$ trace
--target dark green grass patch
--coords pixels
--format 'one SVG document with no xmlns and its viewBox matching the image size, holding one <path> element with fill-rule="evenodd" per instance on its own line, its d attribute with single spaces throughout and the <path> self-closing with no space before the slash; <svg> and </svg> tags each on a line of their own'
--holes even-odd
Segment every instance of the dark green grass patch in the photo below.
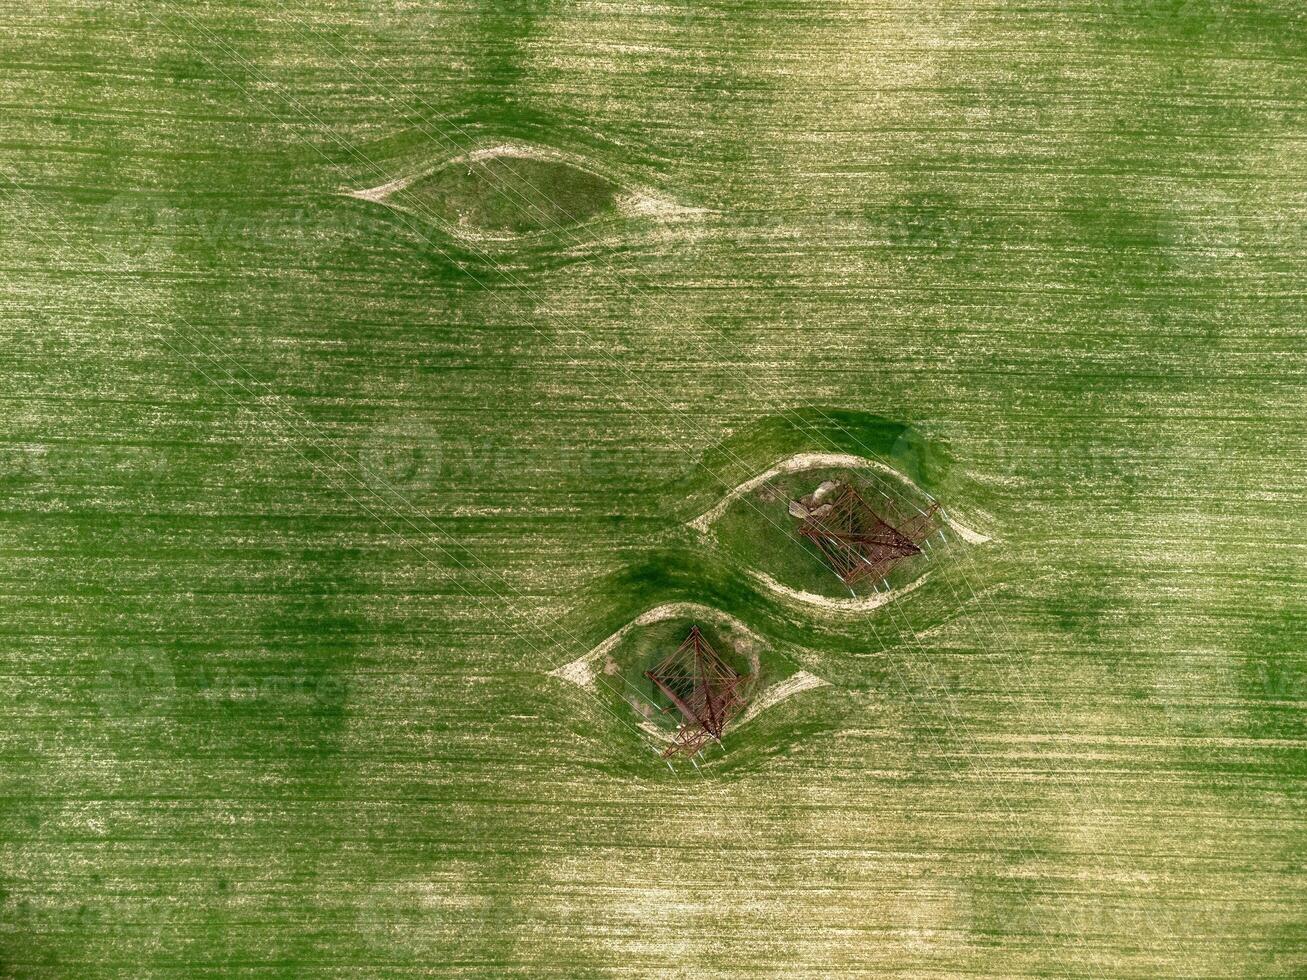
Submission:
<svg viewBox="0 0 1307 980">
<path fill-rule="evenodd" d="M 394 194 L 393 203 L 471 233 L 524 234 L 578 224 L 614 208 L 618 187 L 613 182 L 566 162 L 511 155 L 497 155 L 474 161 L 452 161 Z"/>
<path fill-rule="evenodd" d="M 748 567 L 766 573 L 785 586 L 816 595 L 846 598 L 908 585 L 931 567 L 932 554 L 945 561 L 949 548 L 965 547 L 959 540 L 943 531 L 931 533 L 932 542 L 922 542 L 923 554 L 902 559 L 889 569 L 884 580 L 863 580 L 851 586 L 841 580 L 826 557 L 815 544 L 798 533 L 803 522 L 789 513 L 789 503 L 803 498 L 827 480 L 854 487 L 878 516 L 896 525 L 895 512 L 907 515 L 931 506 L 931 502 L 893 478 L 876 473 L 838 468 L 820 468 L 780 475 L 745 495 L 728 508 L 714 525 L 715 536 L 723 548 Z M 833 499 L 837 490 L 826 497 Z"/>
</svg>

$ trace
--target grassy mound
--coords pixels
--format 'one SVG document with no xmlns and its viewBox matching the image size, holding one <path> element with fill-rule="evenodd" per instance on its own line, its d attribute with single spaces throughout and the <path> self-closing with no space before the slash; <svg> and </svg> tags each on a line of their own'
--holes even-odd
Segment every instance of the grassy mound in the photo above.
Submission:
<svg viewBox="0 0 1307 980">
<path fill-rule="evenodd" d="M 721 546 L 746 566 L 765 573 L 783 585 L 804 592 L 836 598 L 869 594 L 873 589 L 898 588 L 915 580 L 929 568 L 935 552 L 934 546 L 944 544 L 937 533 L 922 555 L 899 561 L 888 574 L 887 581 L 863 581 L 851 587 L 844 584 L 815 545 L 798 533 L 802 522 L 788 512 L 790 502 L 806 496 L 825 481 L 853 485 L 873 509 L 892 522 L 891 511 L 882 506 L 890 502 L 900 513 L 927 507 L 929 502 L 902 482 L 882 473 L 844 468 L 821 468 L 779 475 L 737 499 L 715 523 L 714 529 Z"/>
<path fill-rule="evenodd" d="M 395 193 L 391 202 L 429 218 L 433 217 L 471 233 L 499 235 L 520 235 L 572 226 L 614 209 L 619 187 L 610 181 L 566 162 L 534 157 L 504 154 L 471 161 L 452 161 Z"/>
<path fill-rule="evenodd" d="M 728 617 L 696 615 L 687 611 L 658 621 L 636 626 L 594 666 L 600 697 L 616 712 L 634 712 L 637 722 L 643 720 L 671 737 L 682 718 L 673 704 L 645 675 L 683 642 L 692 627 L 697 625 L 704 637 L 727 665 L 746 678 L 740 692 L 747 702 L 769 687 L 793 675 L 799 669 L 791 660 L 743 624 Z"/>
</svg>

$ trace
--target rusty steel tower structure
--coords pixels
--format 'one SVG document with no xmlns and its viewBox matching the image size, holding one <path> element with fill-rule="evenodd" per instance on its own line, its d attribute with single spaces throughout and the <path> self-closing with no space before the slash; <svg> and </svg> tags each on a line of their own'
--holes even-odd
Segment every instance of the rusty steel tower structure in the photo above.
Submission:
<svg viewBox="0 0 1307 980">
<path fill-rule="evenodd" d="M 864 579 L 876 580 L 884 578 L 891 568 L 901 560 L 922 553 L 921 543 L 936 529 L 937 504 L 911 518 L 901 518 L 887 502 L 885 510 L 890 519 L 877 514 L 852 485 L 845 483 L 825 513 L 807 516 L 797 531 L 800 535 L 814 543 L 843 582 L 849 587 Z"/>
<path fill-rule="evenodd" d="M 702 635 L 696 624 L 680 646 L 645 674 L 681 714 L 681 723 L 673 743 L 661 754 L 665 758 L 676 755 L 694 757 L 711 741 L 720 741 L 725 725 L 744 706 L 741 689 L 748 676 L 738 673 L 725 662 Z"/>
</svg>

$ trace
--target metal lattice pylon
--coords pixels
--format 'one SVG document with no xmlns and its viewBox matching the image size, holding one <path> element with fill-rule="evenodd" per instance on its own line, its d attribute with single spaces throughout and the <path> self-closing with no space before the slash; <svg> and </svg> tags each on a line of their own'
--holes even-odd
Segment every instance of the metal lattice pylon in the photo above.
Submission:
<svg viewBox="0 0 1307 980">
<path fill-rule="evenodd" d="M 711 741 L 720 741 L 725 725 L 743 706 L 740 689 L 746 678 L 726 664 L 704 637 L 696 624 L 678 648 L 645 674 L 681 713 L 682 721 L 674 741 L 663 753 L 664 758 L 674 755 L 694 756 Z"/>
<path fill-rule="evenodd" d="M 820 516 L 812 515 L 805 519 L 798 532 L 817 546 L 841 580 L 850 585 L 867 578 L 873 580 L 882 579 L 899 560 L 922 553 L 919 544 L 934 530 L 936 505 L 914 518 L 898 521 L 898 527 L 876 513 L 852 485 L 844 484 L 827 512 Z"/>
</svg>

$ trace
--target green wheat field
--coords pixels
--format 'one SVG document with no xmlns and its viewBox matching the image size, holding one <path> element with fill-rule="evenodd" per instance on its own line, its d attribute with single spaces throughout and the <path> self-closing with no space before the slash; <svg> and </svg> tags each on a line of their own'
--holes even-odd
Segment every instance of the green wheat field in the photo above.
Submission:
<svg viewBox="0 0 1307 980">
<path fill-rule="evenodd" d="M 1301 0 L 833 0 L 408 0 L 9 3 L 0 12 L 0 966 L 1 977 L 1304 977 L 1307 966 L 1307 10 Z M 938 517 L 929 549 L 876 582 L 847 590 L 796 535 L 786 504 L 832 478 Z M 676 728 L 642 674 L 697 624 L 749 675 L 749 709 L 695 760 L 659 757 Z"/>
</svg>

